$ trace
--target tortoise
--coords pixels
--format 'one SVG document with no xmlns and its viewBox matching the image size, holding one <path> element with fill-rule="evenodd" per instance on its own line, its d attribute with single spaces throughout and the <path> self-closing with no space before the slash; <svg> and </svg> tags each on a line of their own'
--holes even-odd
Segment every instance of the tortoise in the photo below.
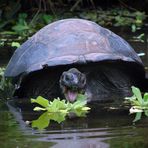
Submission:
<svg viewBox="0 0 148 148">
<path fill-rule="evenodd" d="M 56 21 L 42 28 L 19 47 L 14 53 L 6 68 L 5 75 L 7 77 L 12 77 L 14 80 L 14 84 L 17 86 L 14 95 L 18 98 L 24 98 L 42 96 L 48 99 L 59 97 L 64 98 L 71 102 L 75 101 L 78 93 L 86 94 L 88 102 L 95 101 L 112 101 L 119 100 L 126 96 L 131 96 L 131 86 L 134 85 L 144 90 L 146 86 L 145 70 L 142 62 L 132 47 L 122 38 L 111 31 L 98 25 L 94 22 L 88 20 L 71 18 Z"/>
</svg>

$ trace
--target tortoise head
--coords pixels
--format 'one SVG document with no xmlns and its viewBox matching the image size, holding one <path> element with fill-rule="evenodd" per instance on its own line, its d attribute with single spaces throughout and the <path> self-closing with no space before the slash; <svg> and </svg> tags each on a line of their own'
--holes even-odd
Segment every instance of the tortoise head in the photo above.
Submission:
<svg viewBox="0 0 148 148">
<path fill-rule="evenodd" d="M 62 90 L 62 92 L 67 100 L 71 102 L 74 102 L 76 100 L 78 93 L 84 94 L 85 93 L 86 79 L 86 75 L 82 73 L 78 70 L 76 68 L 72 68 L 67 71 L 64 71 L 61 76 L 60 79 L 60 86 Z"/>
</svg>

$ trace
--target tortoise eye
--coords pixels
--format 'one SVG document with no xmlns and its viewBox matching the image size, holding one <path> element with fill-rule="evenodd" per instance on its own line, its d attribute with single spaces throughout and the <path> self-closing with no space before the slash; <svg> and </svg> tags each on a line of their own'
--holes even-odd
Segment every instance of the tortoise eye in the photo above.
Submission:
<svg viewBox="0 0 148 148">
<path fill-rule="evenodd" d="M 64 78 L 67 82 L 68 81 L 70 80 L 70 76 L 68 74 L 64 76 Z"/>
</svg>

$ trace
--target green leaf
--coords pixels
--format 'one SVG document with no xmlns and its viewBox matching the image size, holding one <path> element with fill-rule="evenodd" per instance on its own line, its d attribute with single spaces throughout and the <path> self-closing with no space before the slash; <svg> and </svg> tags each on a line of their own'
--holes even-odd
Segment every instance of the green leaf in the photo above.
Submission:
<svg viewBox="0 0 148 148">
<path fill-rule="evenodd" d="M 82 94 L 78 94 L 77 96 L 77 100 L 80 101 L 86 101 L 87 97 L 87 96 Z"/>
<path fill-rule="evenodd" d="M 135 24 L 132 24 L 131 29 L 132 27 L 132 32 L 136 32 L 137 28 Z"/>
<path fill-rule="evenodd" d="M 32 110 L 37 111 L 45 111 L 47 109 L 39 107 L 36 107 Z"/>
<path fill-rule="evenodd" d="M 18 47 L 16 48 L 20 47 L 20 43 L 16 42 L 12 42 L 11 45 L 11 47 Z"/>
<path fill-rule="evenodd" d="M 80 93 L 77 97 L 77 101 L 72 104 L 72 108 L 75 109 L 84 107 L 87 103 L 86 96 L 81 94 Z"/>
<path fill-rule="evenodd" d="M 132 121 L 135 122 L 136 122 L 141 119 L 142 113 L 143 112 L 137 112 L 134 120 Z"/>
<path fill-rule="evenodd" d="M 132 106 L 141 106 L 140 102 L 138 101 L 135 95 L 134 95 L 130 97 L 126 97 L 125 99 L 130 103 L 131 103 Z"/>
<path fill-rule="evenodd" d="M 140 103 L 141 105 L 143 102 L 143 101 L 141 93 L 139 89 L 133 86 L 132 87 L 132 91 Z"/>
<path fill-rule="evenodd" d="M 68 109 L 64 109 L 66 110 L 60 110 L 60 113 L 68 114 Z"/>
<path fill-rule="evenodd" d="M 136 100 L 136 96 L 134 95 L 130 97 L 125 97 L 126 100 L 131 101 L 135 101 Z"/>
<path fill-rule="evenodd" d="M 58 112 L 60 113 L 48 113 L 48 115 L 50 119 L 55 121 L 59 123 L 60 123 L 65 120 L 65 116 L 66 118 L 67 113 L 62 113 Z"/>
<path fill-rule="evenodd" d="M 142 108 L 148 109 L 148 102 L 146 101 L 144 102 L 143 103 Z"/>
<path fill-rule="evenodd" d="M 133 106 L 141 106 L 140 102 L 137 100 L 132 100 L 131 103 Z"/>
<path fill-rule="evenodd" d="M 74 101 L 73 107 L 74 109 L 81 108 L 85 105 L 86 105 L 86 101 L 76 101 L 75 103 Z"/>
<path fill-rule="evenodd" d="M 13 25 L 12 30 L 13 30 L 17 32 L 26 31 L 24 30 L 29 30 L 29 26 L 27 26 L 19 24 L 14 26 Z"/>
<path fill-rule="evenodd" d="M 78 95 L 77 99 L 76 99 L 77 101 L 72 104 L 73 103 L 67 102 L 65 101 L 67 100 L 60 100 L 59 98 L 55 99 L 54 100 L 49 102 L 48 100 L 40 96 L 35 99 L 31 99 L 32 104 L 33 103 L 37 103 L 42 106 L 44 107 L 36 107 L 35 106 L 34 111 L 45 111 L 47 112 L 43 113 L 43 117 L 42 115 L 36 120 L 32 121 L 32 127 L 36 127 L 40 129 L 47 127 L 47 124 L 51 121 L 49 120 L 53 120 L 59 123 L 60 123 L 66 119 L 66 116 L 70 114 L 71 113 L 75 113 L 78 117 L 83 116 L 87 113 L 90 108 L 85 106 L 87 102 L 86 100 L 86 96 L 82 95 Z M 44 122 L 46 123 L 43 123 Z"/>
<path fill-rule="evenodd" d="M 50 102 L 50 106 L 51 104 L 53 108 L 58 108 L 59 109 L 66 108 L 65 100 L 61 100 L 58 98 L 59 99 L 54 99 L 53 102 Z"/>
<path fill-rule="evenodd" d="M 144 98 L 143 98 L 145 102 L 148 102 L 148 93 L 144 93 Z"/>
<path fill-rule="evenodd" d="M 85 107 L 82 108 L 82 111 L 87 111 L 91 109 L 91 108 L 85 106 Z"/>
<path fill-rule="evenodd" d="M 130 111 L 130 114 L 141 112 L 143 112 L 143 110 L 137 106 L 132 106 L 129 111 Z"/>
<path fill-rule="evenodd" d="M 31 103 L 37 103 L 42 106 L 46 108 L 47 107 L 49 107 L 49 101 L 46 99 L 40 96 L 39 96 L 35 99 L 31 99 Z"/>
<path fill-rule="evenodd" d="M 35 127 L 39 129 L 40 130 L 44 129 L 45 128 L 49 125 L 50 121 L 48 116 L 48 112 L 46 112 L 42 114 L 37 120 L 33 120 L 32 123 L 32 127 L 35 128 Z"/>
<path fill-rule="evenodd" d="M 78 108 L 74 110 L 74 113 L 79 117 L 84 117 L 86 115 L 87 111 L 82 110 L 82 108 Z"/>
<path fill-rule="evenodd" d="M 43 16 L 42 16 L 44 21 L 45 21 L 46 24 L 48 24 L 52 21 L 53 17 L 51 15 L 43 14 Z"/>
<path fill-rule="evenodd" d="M 141 34 L 138 36 L 137 35 L 137 39 L 138 39 L 142 42 L 144 42 L 145 36 L 145 34 L 143 33 Z"/>
<path fill-rule="evenodd" d="M 54 99 L 52 103 L 50 100 L 50 104 L 48 108 L 47 107 L 48 112 L 60 112 L 58 111 L 63 110 L 67 108 L 67 104 L 66 106 L 65 100 L 61 100 L 58 98 L 59 99 Z"/>
<path fill-rule="evenodd" d="M 148 118 L 148 110 L 145 110 L 144 113 Z"/>
<path fill-rule="evenodd" d="M 73 110 L 73 112 L 79 117 L 84 117 L 86 114 L 86 112 L 87 114 L 90 109 L 89 107 L 80 107 Z"/>
</svg>

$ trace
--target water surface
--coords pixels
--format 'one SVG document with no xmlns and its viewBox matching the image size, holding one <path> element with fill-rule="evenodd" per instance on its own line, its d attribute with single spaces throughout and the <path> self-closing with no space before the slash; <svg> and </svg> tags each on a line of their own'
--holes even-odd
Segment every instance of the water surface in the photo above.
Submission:
<svg viewBox="0 0 148 148">
<path fill-rule="evenodd" d="M 144 148 L 148 147 L 147 134 L 148 136 L 148 119 L 145 118 L 135 125 L 132 124 L 133 116 L 128 115 L 127 111 L 107 111 L 103 112 L 95 110 L 88 114 L 87 118 L 80 118 L 68 119 L 61 124 L 59 124 L 52 122 L 48 128 L 44 131 L 40 131 L 33 129 L 25 123 L 26 117 L 33 118 L 34 114 L 32 111 L 23 112 L 23 117 L 20 110 L 1 102 L 0 105 L 0 116 L 1 120 L 0 125 L 0 144 L 2 148 L 26 148 L 30 147 L 39 148 L 50 148 L 48 147 L 57 148 L 109 148 L 107 147 L 114 148 L 139 148 Z"/>
</svg>

